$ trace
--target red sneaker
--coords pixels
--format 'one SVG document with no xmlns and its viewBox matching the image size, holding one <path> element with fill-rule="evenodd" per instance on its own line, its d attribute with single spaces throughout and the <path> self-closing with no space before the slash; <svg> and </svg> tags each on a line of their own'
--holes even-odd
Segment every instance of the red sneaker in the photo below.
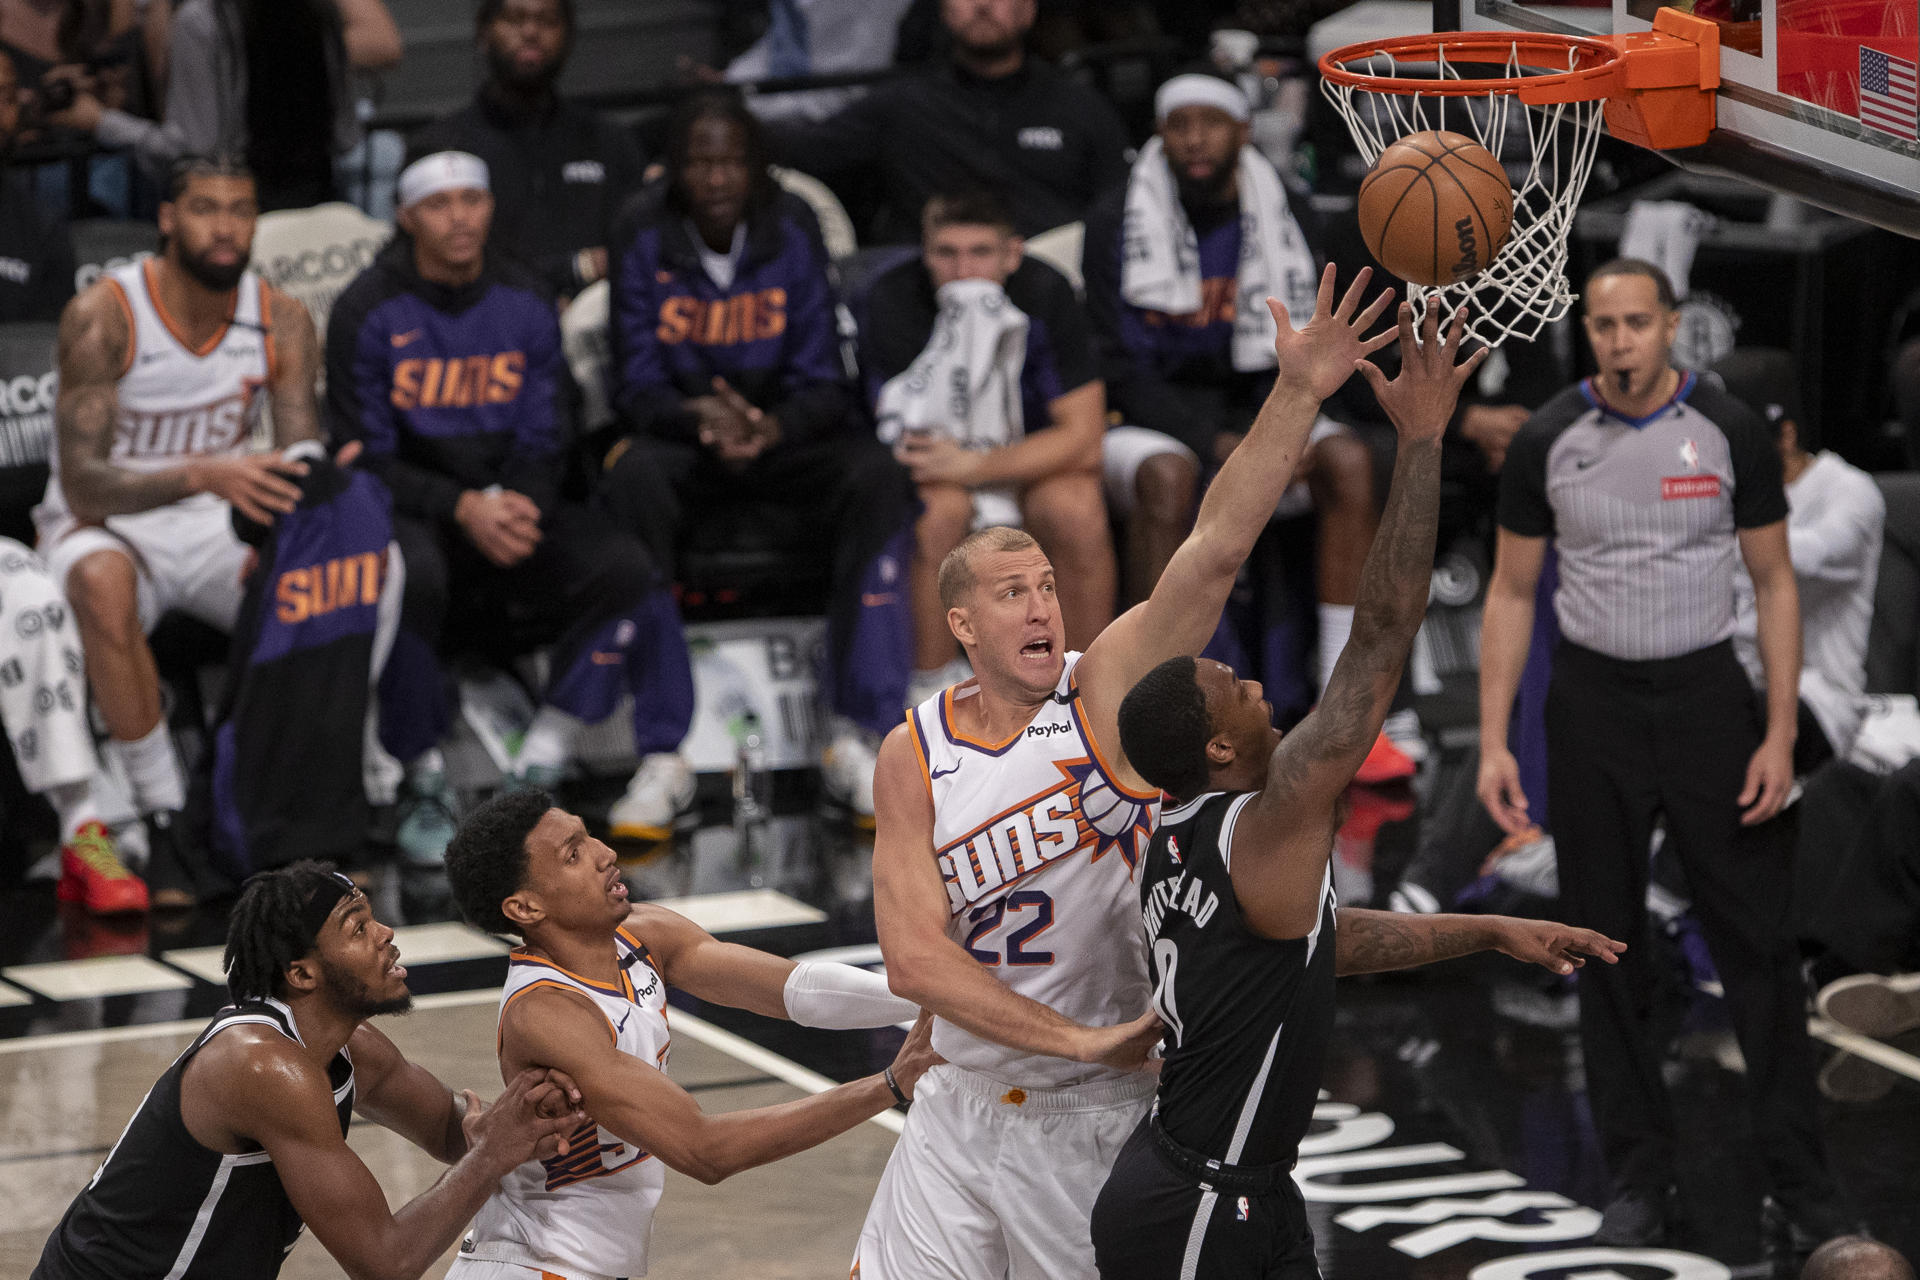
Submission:
<svg viewBox="0 0 1920 1280">
<path fill-rule="evenodd" d="M 1418 770 L 1416 764 L 1382 732 L 1376 740 L 1355 776 L 1354 781 L 1366 785 L 1375 785 L 1412 778 Z"/>
<path fill-rule="evenodd" d="M 90 913 L 100 915 L 143 913 L 149 909 L 148 887 L 121 862 L 111 836 L 104 824 L 96 820 L 82 825 L 62 848 L 62 874 L 56 893 L 58 901 L 79 903 Z"/>
</svg>

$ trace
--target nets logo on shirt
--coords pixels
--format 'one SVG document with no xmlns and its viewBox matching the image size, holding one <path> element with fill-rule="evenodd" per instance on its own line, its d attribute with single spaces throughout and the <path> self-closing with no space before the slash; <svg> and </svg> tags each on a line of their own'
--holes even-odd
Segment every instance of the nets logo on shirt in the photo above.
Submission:
<svg viewBox="0 0 1920 1280">
<path fill-rule="evenodd" d="M 660 304 L 656 334 L 659 341 L 670 346 L 688 342 L 700 346 L 726 346 L 766 340 L 780 336 L 787 329 L 787 290 L 778 286 L 721 299 L 709 300 L 687 295 L 671 295 Z"/>
<path fill-rule="evenodd" d="M 394 367 L 389 401 L 398 410 L 446 408 L 459 409 L 483 405 L 513 403 L 525 382 L 526 356 L 518 350 L 497 353 L 448 358 L 420 357 L 399 360 Z M 394 346 L 401 347 L 408 334 L 395 335 Z"/>
</svg>

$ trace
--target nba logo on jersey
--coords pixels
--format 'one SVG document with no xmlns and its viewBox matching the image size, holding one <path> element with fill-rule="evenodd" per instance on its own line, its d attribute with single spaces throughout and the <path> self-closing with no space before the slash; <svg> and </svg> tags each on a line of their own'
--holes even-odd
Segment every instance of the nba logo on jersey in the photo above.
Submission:
<svg viewBox="0 0 1920 1280">
<path fill-rule="evenodd" d="M 1167 841 L 1167 850 L 1172 861 L 1180 865 L 1183 861 L 1176 838 L 1170 836 Z"/>
<path fill-rule="evenodd" d="M 1237 1198 L 1236 1215 L 1239 1221 L 1248 1221 L 1250 1217 L 1250 1205 L 1247 1197 L 1242 1196 Z"/>
</svg>

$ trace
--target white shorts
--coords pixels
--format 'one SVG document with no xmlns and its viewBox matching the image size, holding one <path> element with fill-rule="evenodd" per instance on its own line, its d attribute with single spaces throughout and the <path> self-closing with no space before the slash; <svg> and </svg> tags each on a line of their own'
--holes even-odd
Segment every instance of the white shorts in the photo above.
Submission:
<svg viewBox="0 0 1920 1280">
<path fill-rule="evenodd" d="M 65 591 L 69 573 L 80 560 L 97 551 L 117 551 L 128 556 L 136 568 L 139 618 L 144 631 L 151 631 L 165 613 L 178 609 L 224 631 L 233 630 L 244 594 L 243 579 L 252 552 L 232 531 L 230 506 L 222 500 L 202 496 L 136 514 L 109 517 L 106 527 L 79 524 L 69 513 L 43 505 L 35 514 L 40 533 L 40 551 L 55 582 Z"/>
<path fill-rule="evenodd" d="M 1020 1090 L 948 1063 L 931 1069 L 918 1083 L 902 1137 L 890 1158 L 863 1226 L 851 1276 L 861 1280 L 1095 1280 L 1089 1223 L 1092 1206 L 1120 1150 L 1149 1107 L 1157 1083 L 1151 1075 L 1064 1089 Z"/>
<path fill-rule="evenodd" d="M 1137 504 L 1136 482 L 1141 466 L 1152 457 L 1164 454 L 1175 454 L 1191 459 L 1196 457 L 1186 445 L 1166 434 L 1146 428 L 1123 425 L 1109 428 L 1104 436 L 1102 449 L 1103 483 L 1108 506 L 1123 517 L 1130 515 Z M 1285 518 L 1305 514 L 1313 509 L 1310 491 L 1305 481 L 1294 481 L 1282 494 L 1276 505 L 1275 518 Z M 1306 442 L 1308 448 L 1322 440 L 1348 431 L 1343 425 L 1323 415 L 1317 415 Z"/>
<path fill-rule="evenodd" d="M 479 1259 L 458 1253 L 446 1274 L 445 1280 L 629 1280 L 621 1277 L 606 1277 L 593 1273 L 561 1269 L 555 1270 L 552 1266 Z"/>
<path fill-rule="evenodd" d="M 1136 480 L 1141 466 L 1154 456 L 1171 455 L 1187 458 L 1197 466 L 1199 461 L 1190 448 L 1175 438 L 1157 431 L 1137 426 L 1121 425 L 1107 428 L 1102 441 L 1103 485 L 1108 508 L 1123 518 L 1132 514 L 1137 504 Z"/>
</svg>

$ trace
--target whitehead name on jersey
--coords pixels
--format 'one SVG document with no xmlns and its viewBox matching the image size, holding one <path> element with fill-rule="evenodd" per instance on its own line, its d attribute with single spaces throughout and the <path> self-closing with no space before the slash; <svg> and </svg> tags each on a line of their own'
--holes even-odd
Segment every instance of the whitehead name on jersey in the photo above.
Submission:
<svg viewBox="0 0 1920 1280">
<path fill-rule="evenodd" d="M 1086 724 L 1073 675 L 1081 654 L 1069 653 L 1054 695 L 1025 727 L 1002 743 L 978 741 L 957 728 L 956 709 L 979 688 L 967 681 L 911 709 L 907 720 L 934 806 L 934 853 L 950 906 L 949 935 L 1010 988 L 1086 1025 L 1107 1025 L 1136 1018 L 1146 1009 L 1148 991 L 1144 945 L 1137 922 L 1135 869 L 1153 829 L 1160 795 L 1129 790 L 1115 778 Z M 1118 1072 L 994 1045 L 936 1018 L 933 1047 L 952 1063 L 1011 1084 L 1049 1088 L 1114 1077 Z"/>
<path fill-rule="evenodd" d="M 645 1275 L 653 1217 L 664 1186 L 664 1167 L 651 1155 L 589 1121 L 568 1137 L 569 1154 L 543 1162 L 531 1160 L 512 1171 L 482 1208 L 461 1246 L 461 1257 L 622 1277 Z M 537 988 L 557 988 L 587 995 L 601 1012 L 617 1049 L 663 1070 L 671 1050 L 664 984 L 642 943 L 622 928 L 615 941 L 622 967 L 617 987 L 594 982 L 519 949 L 513 952 L 500 1010 Z"/>
</svg>

